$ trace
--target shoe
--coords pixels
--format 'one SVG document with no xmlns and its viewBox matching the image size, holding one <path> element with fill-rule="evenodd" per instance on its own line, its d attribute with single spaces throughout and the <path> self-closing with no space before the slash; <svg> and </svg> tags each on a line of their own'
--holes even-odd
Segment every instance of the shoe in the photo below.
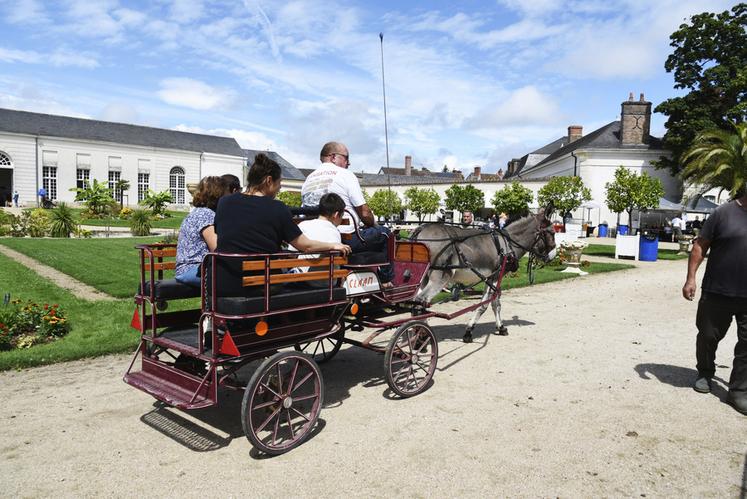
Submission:
<svg viewBox="0 0 747 499">
<path fill-rule="evenodd" d="M 696 380 L 693 386 L 694 390 L 700 393 L 710 393 L 711 389 L 711 378 L 703 376 L 699 376 Z"/>
<path fill-rule="evenodd" d="M 747 394 L 739 397 L 734 397 L 730 391 L 727 400 L 736 410 L 742 414 L 747 415 Z"/>
</svg>

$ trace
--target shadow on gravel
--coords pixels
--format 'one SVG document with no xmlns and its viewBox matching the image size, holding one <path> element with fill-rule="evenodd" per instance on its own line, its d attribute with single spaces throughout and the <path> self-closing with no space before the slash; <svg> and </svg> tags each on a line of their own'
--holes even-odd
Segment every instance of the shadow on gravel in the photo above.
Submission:
<svg viewBox="0 0 747 499">
<path fill-rule="evenodd" d="M 692 389 L 692 385 L 696 378 L 697 374 L 697 370 L 690 368 L 665 364 L 647 363 L 635 365 L 635 369 L 641 379 L 652 379 L 652 376 L 659 381 L 670 385 L 676 388 L 685 388 Z M 716 376 L 712 379 L 721 383 L 712 382 L 712 390 L 711 394 L 719 398 L 722 402 L 726 402 L 727 390 L 723 387 L 729 384 L 721 378 Z"/>
<path fill-rule="evenodd" d="M 740 495 L 740 499 L 747 499 L 747 453 L 745 456 L 743 467 L 742 483 L 741 488 Z"/>
</svg>

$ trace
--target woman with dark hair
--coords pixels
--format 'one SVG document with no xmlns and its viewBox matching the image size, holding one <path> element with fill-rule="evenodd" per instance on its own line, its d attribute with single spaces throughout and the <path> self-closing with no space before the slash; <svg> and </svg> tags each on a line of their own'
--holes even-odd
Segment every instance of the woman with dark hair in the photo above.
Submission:
<svg viewBox="0 0 747 499">
<path fill-rule="evenodd" d="M 215 219 L 215 229 L 218 237 L 217 251 L 228 253 L 279 253 L 283 243 L 288 243 L 300 251 L 310 252 L 339 251 L 347 255 L 350 251 L 350 247 L 339 242 L 331 243 L 312 240 L 305 236 L 292 220 L 291 212 L 285 204 L 274 199 L 281 187 L 281 169 L 278 163 L 261 153 L 256 156 L 247 176 L 247 190 L 225 196 L 219 201 Z M 232 258 L 232 261 L 218 261 L 218 283 L 221 295 L 242 295 L 246 293 L 241 284 L 240 260 Z"/>
<path fill-rule="evenodd" d="M 216 250 L 217 238 L 214 226 L 215 211 L 217 207 L 219 199 L 227 193 L 226 183 L 220 177 L 210 176 L 202 179 L 199 183 L 193 197 L 192 204 L 195 209 L 191 211 L 183 221 L 181 225 L 177 244 L 176 267 L 176 281 L 196 287 L 200 287 L 200 266 L 206 253 Z"/>
</svg>

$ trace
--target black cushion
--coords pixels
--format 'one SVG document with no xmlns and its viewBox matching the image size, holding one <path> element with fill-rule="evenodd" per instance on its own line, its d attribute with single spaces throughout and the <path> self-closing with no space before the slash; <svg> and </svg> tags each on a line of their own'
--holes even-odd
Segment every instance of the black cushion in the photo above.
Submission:
<svg viewBox="0 0 747 499">
<path fill-rule="evenodd" d="M 196 287 L 190 286 L 179 282 L 174 279 L 167 279 L 165 280 L 155 281 L 154 290 L 156 299 L 161 300 L 167 300 L 200 297 L 200 289 Z M 146 296 L 150 296 L 151 288 L 150 281 L 146 281 L 144 291 L 139 294 Z"/>
<path fill-rule="evenodd" d="M 314 304 L 321 304 L 327 302 L 329 298 L 329 288 L 314 289 L 277 293 L 270 295 L 270 310 L 280 310 Z M 217 312 L 228 315 L 241 315 L 257 313 L 264 311 L 264 296 L 256 297 L 217 297 Z M 333 301 L 341 301 L 346 299 L 346 290 L 340 286 L 333 288 Z"/>
<path fill-rule="evenodd" d="M 348 255 L 348 264 L 353 265 L 363 265 L 383 263 L 387 263 L 387 254 L 384 252 L 359 252 Z"/>
</svg>

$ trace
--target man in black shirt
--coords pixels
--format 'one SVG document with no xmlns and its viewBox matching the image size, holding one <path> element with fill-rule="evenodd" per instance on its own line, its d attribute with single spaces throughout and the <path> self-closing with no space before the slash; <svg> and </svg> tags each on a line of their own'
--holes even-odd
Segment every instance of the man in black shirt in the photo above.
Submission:
<svg viewBox="0 0 747 499">
<path fill-rule="evenodd" d="M 698 330 L 696 349 L 698 376 L 694 385 L 694 390 L 707 394 L 711 389 L 711 380 L 715 373 L 715 356 L 718 343 L 725 335 L 734 317 L 737 327 L 737 342 L 734 353 L 734 361 L 729 383 L 729 400 L 738 411 L 747 415 L 747 193 L 744 189 L 740 197 L 720 207 L 707 219 L 694 243 L 689 259 L 687 278 L 682 290 L 683 296 L 690 301 L 694 299 L 696 290 L 695 275 L 709 248 L 710 252 L 703 281 L 701 297 L 699 301 L 696 322 Z"/>
</svg>

